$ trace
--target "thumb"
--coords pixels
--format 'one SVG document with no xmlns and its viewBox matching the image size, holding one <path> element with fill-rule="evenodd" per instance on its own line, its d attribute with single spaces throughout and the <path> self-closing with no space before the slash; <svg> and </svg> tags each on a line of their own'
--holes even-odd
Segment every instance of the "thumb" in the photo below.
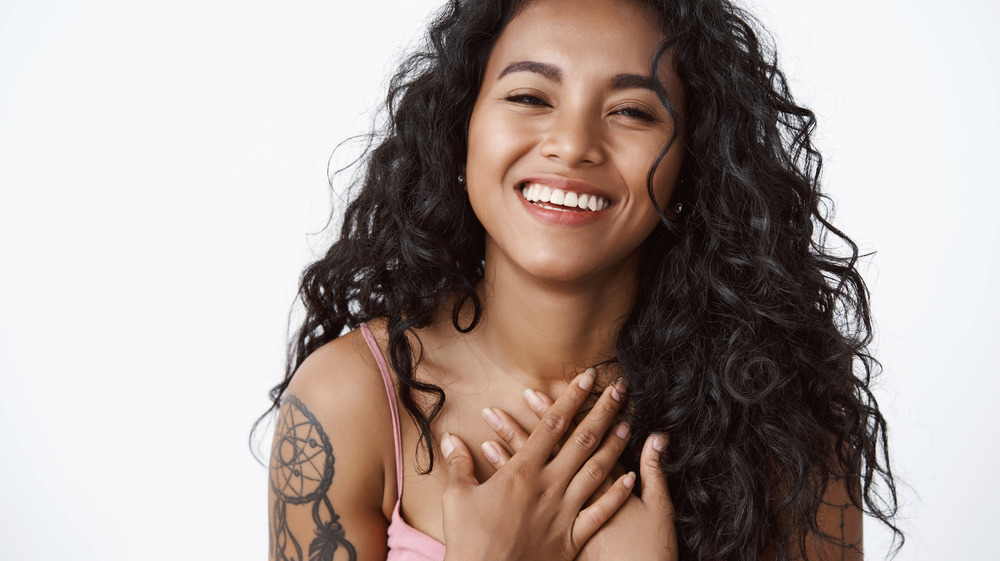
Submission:
<svg viewBox="0 0 1000 561">
<path fill-rule="evenodd" d="M 668 507 L 672 517 L 673 508 L 669 493 L 666 476 L 661 463 L 661 456 L 666 457 L 666 450 L 669 443 L 669 435 L 659 433 L 649 434 L 644 444 L 641 456 L 640 469 L 640 476 L 642 484 L 642 502 L 648 504 L 661 503 Z"/>
<path fill-rule="evenodd" d="M 447 472 L 448 486 L 470 486 L 478 484 L 473 471 L 474 467 L 472 457 L 468 449 L 461 439 L 446 432 L 441 439 L 441 449 Z"/>
</svg>

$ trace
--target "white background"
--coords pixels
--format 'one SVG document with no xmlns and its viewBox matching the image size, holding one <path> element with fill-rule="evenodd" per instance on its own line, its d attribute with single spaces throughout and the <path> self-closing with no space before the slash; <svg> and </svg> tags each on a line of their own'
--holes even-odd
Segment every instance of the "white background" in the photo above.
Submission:
<svg viewBox="0 0 1000 561">
<path fill-rule="evenodd" d="M 267 407 L 266 391 L 281 378 L 287 318 L 301 268 L 329 241 L 321 232 L 330 206 L 326 162 L 337 142 L 366 129 L 399 53 L 417 36 L 438 0 L 359 3 L 303 1 L 282 3 L 176 0 L 171 2 L 2 0 L 0 4 L 0 506 L 0 559 L 262 559 L 266 549 L 266 471 L 251 458 L 246 438 L 252 422 Z M 886 367 L 876 392 L 891 423 L 892 453 L 903 502 L 900 521 L 909 539 L 899 559 L 995 559 L 998 445 L 996 352 L 1000 339 L 996 286 L 1000 271 L 1000 181 L 995 170 L 1000 154 L 999 4 L 988 0 L 848 0 L 837 2 L 760 0 L 755 10 L 776 34 L 797 97 L 817 110 L 826 163 L 825 184 L 837 201 L 837 222 L 867 250 L 878 250 L 863 269 L 872 289 L 878 333 L 877 354 Z M 866 543 L 870 560 L 885 556 L 889 535 L 868 523 Z"/>
</svg>

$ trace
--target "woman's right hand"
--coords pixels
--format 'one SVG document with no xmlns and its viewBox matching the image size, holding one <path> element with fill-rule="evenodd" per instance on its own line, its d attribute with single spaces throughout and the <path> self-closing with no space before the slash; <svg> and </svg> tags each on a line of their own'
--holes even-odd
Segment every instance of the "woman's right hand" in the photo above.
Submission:
<svg viewBox="0 0 1000 561">
<path fill-rule="evenodd" d="M 621 406 L 620 395 L 607 388 L 592 409 L 560 447 L 563 436 L 571 426 L 574 415 L 584 403 L 594 382 L 594 372 L 590 370 L 577 377 L 548 410 L 515 456 L 484 483 L 479 484 L 473 474 L 473 460 L 465 444 L 453 435 L 444 434 L 441 443 L 448 479 L 443 499 L 444 532 L 447 549 L 446 559 L 458 561 L 573 560 L 587 541 L 627 500 L 635 480 L 635 473 L 623 475 L 588 505 L 584 506 L 605 480 L 625 447 L 628 435 L 628 428 L 621 423 L 605 437 Z"/>
<path fill-rule="evenodd" d="M 674 509 L 660 458 L 668 446 L 669 438 L 664 434 L 651 434 L 646 440 L 640 457 L 640 481 L 642 485 L 642 496 L 631 496 L 608 523 L 603 525 L 585 545 L 576 561 L 642 560 L 677 561 L 679 553 L 674 517 Z M 484 450 L 491 447 L 498 455 L 494 458 L 487 457 L 497 469 L 516 458 L 527 439 L 529 433 L 505 411 L 493 409 L 494 420 L 487 417 L 487 421 L 502 440 L 515 453 L 511 457 L 497 441 L 487 441 L 483 446 Z M 524 393 L 533 411 L 541 418 L 553 404 L 552 400 L 541 392 L 529 391 Z M 614 484 L 608 479 L 597 492 Z"/>
</svg>

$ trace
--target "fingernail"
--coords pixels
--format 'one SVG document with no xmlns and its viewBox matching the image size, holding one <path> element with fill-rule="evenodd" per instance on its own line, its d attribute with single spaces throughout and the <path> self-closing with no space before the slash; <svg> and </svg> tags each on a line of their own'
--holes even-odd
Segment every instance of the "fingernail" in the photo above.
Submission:
<svg viewBox="0 0 1000 561">
<path fill-rule="evenodd" d="M 585 390 L 589 390 L 593 385 L 595 377 L 596 371 L 592 368 L 588 368 L 581 376 L 578 383 L 579 387 Z"/>
<path fill-rule="evenodd" d="M 546 406 L 545 402 L 540 397 L 534 389 L 526 388 L 523 393 L 526 399 L 534 411 L 539 412 L 543 412 Z"/>
<path fill-rule="evenodd" d="M 611 394 L 612 398 L 616 401 L 621 401 L 625 391 L 624 382 L 621 378 L 612 385 Z"/>
<path fill-rule="evenodd" d="M 499 462 L 500 457 L 498 452 L 495 449 L 491 442 L 485 442 L 481 445 L 481 449 L 484 455 L 491 463 L 495 463 Z"/>
<path fill-rule="evenodd" d="M 631 489 L 634 485 L 636 476 L 634 472 L 630 471 L 624 478 L 623 483 L 627 489 Z"/>
<path fill-rule="evenodd" d="M 652 444 L 653 448 L 656 452 L 662 452 L 666 448 L 667 444 L 667 440 L 662 434 L 654 435 Z"/>
<path fill-rule="evenodd" d="M 455 449 L 454 445 L 451 441 L 451 437 L 450 433 L 445 432 L 441 440 L 441 449 L 444 457 L 446 460 Z"/>
<path fill-rule="evenodd" d="M 620 423 L 615 430 L 615 434 L 620 438 L 624 440 L 628 438 L 629 432 L 629 428 L 625 423 Z"/>
<path fill-rule="evenodd" d="M 502 429 L 502 420 L 492 409 L 488 408 L 484 408 L 481 413 L 483 417 L 487 423 L 492 429 L 496 431 Z"/>
</svg>

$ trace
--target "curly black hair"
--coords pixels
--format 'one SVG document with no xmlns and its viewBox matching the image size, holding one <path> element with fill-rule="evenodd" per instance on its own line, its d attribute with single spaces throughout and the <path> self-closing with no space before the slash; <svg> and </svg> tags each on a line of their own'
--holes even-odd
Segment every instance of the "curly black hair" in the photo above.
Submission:
<svg viewBox="0 0 1000 561">
<path fill-rule="evenodd" d="M 767 36 L 749 14 L 725 0 L 638 0 L 654 9 L 666 37 L 650 64 L 653 77 L 662 57 L 669 56 L 687 93 L 684 108 L 674 107 L 661 85 L 657 94 L 673 117 L 681 115 L 686 155 L 675 199 L 685 206 L 678 220 L 663 218 L 644 247 L 637 299 L 617 338 L 617 361 L 627 383 L 632 438 L 625 457 L 633 463 L 650 432 L 670 433 L 669 461 L 663 459 L 675 508 L 681 560 L 756 559 L 769 544 L 786 560 L 812 535 L 823 535 L 815 517 L 829 482 L 845 479 L 851 502 L 903 537 L 892 521 L 898 504 L 887 449 L 886 422 L 869 387 L 880 366 L 867 349 L 872 337 L 867 287 L 857 269 L 858 245 L 830 223 L 828 201 L 819 188 L 822 160 L 811 139 L 817 123 L 813 112 L 795 103 Z M 432 470 L 435 449 L 431 423 L 446 400 L 442 388 L 414 379 L 421 352 L 410 343 L 414 330 L 430 325 L 436 311 L 451 304 L 454 328 L 467 333 L 479 324 L 483 304 L 475 291 L 484 274 L 484 231 L 457 180 L 466 162 L 468 125 L 489 56 L 503 29 L 528 0 L 451 0 L 432 23 L 425 48 L 407 58 L 389 84 L 384 128 L 374 134 L 336 243 L 302 275 L 299 295 L 307 314 L 290 347 L 284 380 L 270 392 L 276 409 L 297 367 L 314 350 L 367 320 L 384 319 L 388 333 L 387 356 L 399 382 L 401 400 L 419 428 Z"/>
</svg>

